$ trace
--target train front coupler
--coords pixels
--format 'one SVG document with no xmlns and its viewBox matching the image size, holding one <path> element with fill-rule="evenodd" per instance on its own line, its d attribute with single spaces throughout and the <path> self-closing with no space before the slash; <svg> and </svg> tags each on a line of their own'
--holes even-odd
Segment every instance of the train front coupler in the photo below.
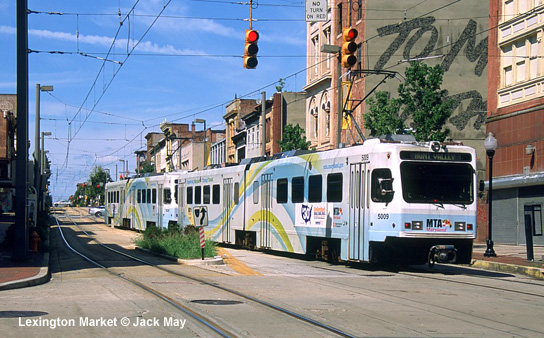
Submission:
<svg viewBox="0 0 544 338">
<path fill-rule="evenodd" d="M 441 263 L 455 263 L 457 256 L 457 249 L 452 245 L 435 245 L 429 249 L 428 260 L 429 267 L 433 267 L 436 262 Z"/>
</svg>

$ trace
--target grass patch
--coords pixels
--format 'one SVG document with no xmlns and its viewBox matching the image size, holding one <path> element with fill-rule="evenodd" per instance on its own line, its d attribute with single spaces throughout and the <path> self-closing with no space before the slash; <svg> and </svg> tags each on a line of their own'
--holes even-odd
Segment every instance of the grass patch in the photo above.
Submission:
<svg viewBox="0 0 544 338">
<path fill-rule="evenodd" d="M 153 226 L 147 227 L 140 237 L 135 240 L 135 244 L 140 247 L 147 249 L 156 253 L 163 254 L 183 259 L 194 259 L 202 257 L 199 234 L 195 227 L 189 226 L 182 231 L 178 225 L 170 225 L 168 229 L 163 229 Z M 206 239 L 205 248 L 205 257 L 213 257 L 217 255 L 216 247 L 216 243 Z"/>
</svg>

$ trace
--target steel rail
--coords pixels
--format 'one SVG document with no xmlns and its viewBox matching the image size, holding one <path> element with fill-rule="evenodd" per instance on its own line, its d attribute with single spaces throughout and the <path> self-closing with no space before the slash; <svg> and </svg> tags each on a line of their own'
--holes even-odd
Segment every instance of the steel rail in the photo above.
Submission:
<svg viewBox="0 0 544 338">
<path fill-rule="evenodd" d="M 128 254 L 109 247 L 97 240 L 96 238 L 89 234 L 83 229 L 67 215 L 71 222 L 75 225 L 87 236 L 103 247 L 113 252 L 163 271 L 212 287 L 238 296 L 269 308 L 312 325 L 333 333 L 339 336 L 349 338 L 354 338 L 357 337 L 332 326 L 322 323 L 305 316 L 268 302 L 240 292 L 208 281 L 203 279 L 177 272 L 154 264 Z"/>
<path fill-rule="evenodd" d="M 217 327 L 208 320 L 204 318 L 195 312 L 156 290 L 144 285 L 137 281 L 112 271 L 108 268 L 83 254 L 75 249 L 70 245 L 65 237 L 61 227 L 57 218 L 55 216 L 55 220 L 61 236 L 65 244 L 71 251 L 91 263 L 105 270 L 105 271 L 130 283 L 161 299 L 199 322 L 209 328 L 222 337 L 228 338 L 235 337 L 235 335 L 223 329 Z M 79 228 L 89 236 L 89 235 L 74 222 L 70 219 Z M 99 243 L 103 247 L 107 247 Z"/>
</svg>

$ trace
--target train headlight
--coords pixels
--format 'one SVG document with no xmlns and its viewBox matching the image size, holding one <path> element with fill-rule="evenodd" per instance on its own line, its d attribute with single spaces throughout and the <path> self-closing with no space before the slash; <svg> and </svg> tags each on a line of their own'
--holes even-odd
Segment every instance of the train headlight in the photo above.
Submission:
<svg viewBox="0 0 544 338">
<path fill-rule="evenodd" d="M 423 222 L 421 221 L 412 221 L 412 230 L 423 230 Z"/>
<path fill-rule="evenodd" d="M 466 229 L 466 223 L 464 222 L 455 222 L 455 231 L 465 231 Z"/>
<path fill-rule="evenodd" d="M 434 152 L 436 152 L 440 151 L 441 147 L 441 146 L 440 142 L 436 141 L 432 141 L 430 145 L 430 149 Z"/>
</svg>

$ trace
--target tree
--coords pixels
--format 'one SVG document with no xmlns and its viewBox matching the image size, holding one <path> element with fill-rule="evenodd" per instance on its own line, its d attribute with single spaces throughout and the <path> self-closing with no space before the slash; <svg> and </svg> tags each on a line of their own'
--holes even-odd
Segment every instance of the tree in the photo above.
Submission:
<svg viewBox="0 0 544 338">
<path fill-rule="evenodd" d="M 389 93 L 384 91 L 380 91 L 375 94 L 376 99 L 372 98 L 368 99 L 370 111 L 363 116 L 364 118 L 365 127 L 370 130 L 370 134 L 374 136 L 403 133 L 405 128 L 403 119 L 399 116 L 400 100 L 398 99 L 389 99 Z"/>
<path fill-rule="evenodd" d="M 77 184 L 77 188 L 74 194 L 74 203 L 78 206 L 83 206 L 94 203 L 99 204 L 103 204 L 105 201 L 105 184 L 112 181 L 110 176 L 101 166 L 93 167 L 88 181 L 80 184 Z"/>
<path fill-rule="evenodd" d="M 411 116 L 413 122 L 412 127 L 412 131 L 417 141 L 444 141 L 449 133 L 449 129 L 444 129 L 444 125 L 452 113 L 453 100 L 447 98 L 447 91 L 441 89 L 444 71 L 442 67 L 438 65 L 431 67 L 424 63 L 418 62 L 412 62 L 405 72 L 406 80 L 404 84 L 399 85 L 398 91 L 400 100 L 403 106 L 403 117 Z"/>
<path fill-rule="evenodd" d="M 148 161 L 144 161 L 140 162 L 140 168 L 139 172 L 140 174 L 145 173 L 153 173 L 155 170 L 154 166 Z"/>
<path fill-rule="evenodd" d="M 304 135 L 304 131 L 299 125 L 287 124 L 284 128 L 282 140 L 277 141 L 283 152 L 291 150 L 308 150 L 309 146 L 310 146 L 311 142 L 307 141 Z"/>
<path fill-rule="evenodd" d="M 447 98 L 447 91 L 441 89 L 444 71 L 440 65 L 432 67 L 420 62 L 412 62 L 405 72 L 406 79 L 404 84 L 398 85 L 398 98 L 389 98 L 388 92 L 376 92 L 375 99 L 369 99 L 369 111 L 364 117 L 366 128 L 370 130 L 372 136 L 395 133 L 402 133 L 407 132 L 413 134 L 417 141 L 444 141 L 449 134 L 449 130 L 443 127 L 452 112 L 453 100 Z M 405 124 L 408 119 L 412 120 L 409 130 Z"/>
</svg>

